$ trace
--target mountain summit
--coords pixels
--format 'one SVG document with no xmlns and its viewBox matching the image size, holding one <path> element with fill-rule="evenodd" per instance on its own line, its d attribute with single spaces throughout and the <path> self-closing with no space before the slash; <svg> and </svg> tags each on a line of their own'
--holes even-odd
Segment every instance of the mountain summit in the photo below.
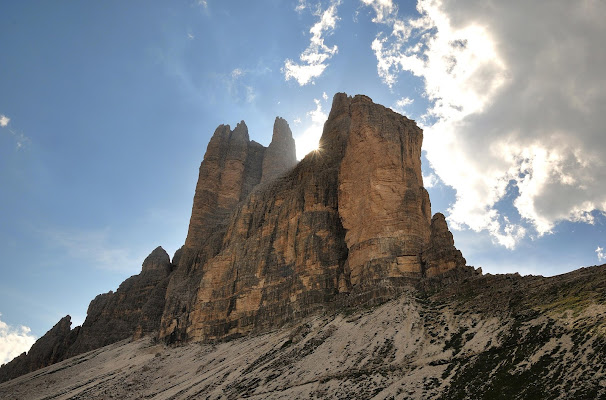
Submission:
<svg viewBox="0 0 606 400">
<path fill-rule="evenodd" d="M 124 339 L 138 339 L 147 336 L 163 344 L 218 343 L 230 340 L 243 348 L 259 334 L 293 329 L 287 341 L 276 340 L 277 347 L 257 356 L 266 364 L 268 353 L 278 355 L 287 346 L 300 347 L 292 362 L 299 362 L 341 329 L 363 329 L 354 319 L 346 323 L 336 315 L 383 309 L 397 317 L 399 329 L 380 331 L 394 324 L 377 315 L 360 320 L 378 323 L 370 329 L 384 341 L 382 350 L 368 343 L 353 344 L 357 336 L 336 338 L 330 352 L 353 345 L 360 353 L 349 354 L 365 365 L 368 352 L 383 351 L 371 364 L 396 381 L 396 368 L 431 367 L 422 376 L 462 382 L 468 367 L 480 376 L 487 371 L 476 369 L 476 360 L 493 365 L 486 352 L 497 351 L 497 358 L 511 356 L 501 346 L 524 346 L 524 335 L 544 334 L 527 353 L 528 357 L 546 354 L 542 346 L 552 346 L 549 355 L 556 361 L 557 349 L 574 350 L 559 339 L 568 334 L 570 344 L 587 337 L 567 328 L 544 310 L 562 310 L 554 303 L 570 301 L 582 309 L 595 304 L 594 313 L 586 315 L 589 326 L 604 334 L 605 297 L 594 296 L 604 282 L 604 268 L 596 268 L 564 279 L 575 293 L 563 291 L 558 279 L 487 276 L 470 266 L 455 245 L 443 214 L 432 215 L 429 195 L 423 185 L 421 169 L 422 131 L 415 122 L 361 95 L 336 94 L 317 150 L 296 163 L 293 135 L 285 119 L 276 117 L 271 144 L 267 148 L 251 140 L 244 120 L 232 130 L 229 125 L 220 125 L 212 136 L 199 171 L 187 239 L 171 260 L 160 246 L 145 259 L 141 273 L 124 281 L 116 291 L 100 295 L 91 302 L 84 325 L 70 330 L 70 317 L 65 317 L 26 353 L 0 368 L 0 382 Z M 604 360 L 603 336 L 577 352 L 594 354 L 592 360 Z M 347 382 L 354 366 L 325 379 Z M 445 384 L 441 392 L 463 396 L 466 392 Z M 519 359 L 504 372 L 512 374 L 523 366 Z M 593 363 L 599 380 L 604 378 L 604 366 Z M 421 392 L 428 397 L 437 386 L 430 384 Z M 310 318 L 321 318 L 326 321 L 309 325 Z M 582 281 L 588 274 L 593 277 L 590 286 Z M 235 398 L 249 392 L 234 390 Z M 242 367 L 237 363 L 228 368 L 233 371 Z M 363 376 L 374 376 L 376 371 L 366 371 Z M 385 303 L 399 304 L 393 311 Z M 328 370 L 331 362 L 323 355 Z M 495 361 L 494 368 L 505 367 Z"/>
</svg>

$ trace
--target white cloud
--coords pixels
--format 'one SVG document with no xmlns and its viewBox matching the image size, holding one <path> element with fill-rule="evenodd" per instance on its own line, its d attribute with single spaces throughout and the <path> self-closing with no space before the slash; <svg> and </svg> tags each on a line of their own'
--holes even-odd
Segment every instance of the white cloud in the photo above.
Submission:
<svg viewBox="0 0 606 400">
<path fill-rule="evenodd" d="M 7 128 L 8 133 L 14 138 L 17 150 L 19 150 L 25 147 L 31 143 L 31 139 L 23 134 L 23 133 L 10 128 Z M 11 120 L 11 119 L 4 115 L 0 113 L 0 127 L 5 128 L 7 127 Z"/>
<path fill-rule="evenodd" d="M 373 8 L 376 14 L 376 18 L 373 18 L 373 22 L 380 23 L 384 22 L 388 18 L 392 20 L 395 8 L 391 0 L 362 0 L 362 3 Z"/>
<path fill-rule="evenodd" d="M 282 69 L 286 80 L 295 79 L 301 87 L 309 83 L 313 84 L 315 78 L 320 77 L 328 65 L 327 61 L 339 51 L 337 45 L 330 47 L 324 44 L 324 35 L 329 34 L 336 28 L 336 22 L 340 19 L 337 15 L 337 8 L 340 2 L 333 0 L 328 8 L 324 11 L 319 13 L 319 21 L 312 26 L 310 30 L 311 35 L 310 44 L 299 57 L 301 63 L 297 63 L 287 58 Z M 301 5 L 306 3 L 301 1 L 295 10 L 301 11 Z"/>
<path fill-rule="evenodd" d="M 256 94 L 253 87 L 251 86 L 245 86 L 246 92 L 246 100 L 248 103 L 252 103 L 255 99 L 256 98 Z"/>
<path fill-rule="evenodd" d="M 258 75 L 266 73 L 268 69 L 256 70 L 244 70 L 240 68 L 234 68 L 225 79 L 228 93 L 238 100 L 242 100 L 251 103 L 256 99 L 256 95 L 254 87 L 246 83 L 250 83 L 251 79 L 242 79 L 250 75 Z"/>
<path fill-rule="evenodd" d="M 197 3 L 199 5 L 204 6 L 202 7 L 206 8 L 208 7 L 208 3 L 207 0 L 198 0 Z"/>
<path fill-rule="evenodd" d="M 196 37 L 191 33 L 188 33 L 187 36 L 190 40 L 192 40 Z"/>
<path fill-rule="evenodd" d="M 431 173 L 428 174 L 430 175 L 424 175 L 422 176 L 424 188 L 431 188 L 437 185 L 439 180 L 438 179 L 435 174 Z"/>
<path fill-rule="evenodd" d="M 31 335 L 31 329 L 25 326 L 13 327 L 0 320 L 0 364 L 5 364 L 21 354 L 21 353 L 29 351 L 29 350 L 36 340 L 35 336 Z M 0 318 L 2 315 L 0 312 Z"/>
<path fill-rule="evenodd" d="M 294 119 L 293 123 L 296 124 L 300 124 L 302 122 L 300 117 L 296 117 L 298 118 Z"/>
<path fill-rule="evenodd" d="M 328 117 L 327 113 L 323 109 L 321 99 L 314 99 L 316 107 L 307 113 L 307 116 L 310 122 L 302 134 L 295 136 L 297 159 L 301 159 L 310 152 L 318 149 L 319 141 L 321 137 L 324 125 Z"/>
<path fill-rule="evenodd" d="M 299 13 L 303 12 L 308 6 L 306 0 L 299 0 L 297 5 L 295 9 L 295 11 L 297 11 Z"/>
<path fill-rule="evenodd" d="M 605 253 L 603 248 L 599 246 L 598 246 L 595 251 L 597 255 L 599 261 L 601 262 L 606 260 L 606 253 Z"/>
<path fill-rule="evenodd" d="M 476 231 L 487 230 L 499 244 L 512 248 L 533 229 L 539 236 L 551 232 L 556 223 L 563 220 L 592 223 L 591 210 L 606 210 L 606 170 L 602 155 L 606 153 L 604 136 L 606 96 L 606 52 L 601 42 L 606 35 L 606 20 L 597 16 L 606 15 L 606 3 L 597 1 L 572 2 L 557 0 L 539 4 L 520 1 L 489 1 L 419 0 L 417 6 L 420 16 L 412 19 L 399 19 L 397 7 L 389 0 L 361 0 L 376 11 L 374 21 L 386 27 L 387 32 L 378 35 L 371 45 L 377 58 L 378 74 L 387 86 L 393 87 L 402 73 L 411 73 L 423 79 L 425 96 L 433 103 L 424 119 L 424 148 L 433 169 L 444 183 L 456 189 L 456 201 L 449 211 L 449 221 L 454 228 L 468 227 Z M 512 189 L 514 194 L 511 206 L 520 221 L 515 223 L 506 219 L 499 204 Z"/>
<path fill-rule="evenodd" d="M 404 115 L 405 113 L 405 107 L 406 107 L 410 105 L 415 101 L 412 99 L 407 97 L 403 97 L 396 101 L 395 105 L 391 108 L 395 111 L 399 113 Z"/>
</svg>

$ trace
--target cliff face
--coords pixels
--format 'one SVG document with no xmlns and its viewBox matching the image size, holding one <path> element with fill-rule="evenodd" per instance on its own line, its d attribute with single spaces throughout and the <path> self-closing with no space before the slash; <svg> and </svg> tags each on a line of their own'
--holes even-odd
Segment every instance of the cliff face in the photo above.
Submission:
<svg viewBox="0 0 606 400">
<path fill-rule="evenodd" d="M 346 232 L 346 240 L 349 251 L 347 266 L 351 274 L 351 283 L 355 285 L 381 278 L 406 275 L 421 276 L 420 254 L 429 242 L 431 214 L 429 196 L 423 185 L 421 171 L 421 158 L 422 132 L 414 122 L 388 109 L 374 104 L 367 97 L 357 96 L 349 105 L 350 124 L 345 153 L 340 165 L 339 182 L 339 214 Z"/>
<path fill-rule="evenodd" d="M 307 156 L 290 172 L 254 190 L 234 208 L 226 226 L 219 223 L 204 225 L 214 233 L 206 236 L 209 244 L 188 248 L 188 240 L 179 261 L 179 267 L 170 283 L 159 336 L 168 340 L 213 340 L 267 330 L 338 303 L 351 305 L 393 297 L 398 288 L 422 278 L 458 268 L 470 275 L 462 256 L 451 263 L 454 244 L 441 239 L 449 233 L 444 220 L 435 227 L 433 237 L 429 196 L 423 187 L 420 162 L 422 133 L 414 122 L 362 96 L 350 97 L 337 93 L 317 151 Z M 288 128 L 284 120 L 276 119 L 272 143 L 265 152 L 262 177 L 276 176 L 273 157 L 281 153 L 283 133 Z M 220 187 L 202 171 L 210 155 L 207 151 L 196 191 Z M 203 215 L 195 199 L 192 215 Z"/>
<path fill-rule="evenodd" d="M 539 399 L 580 400 L 606 399 L 606 266 L 580 269 L 567 274 L 548 278 L 516 275 L 479 275 L 431 290 L 410 289 L 397 298 L 376 307 L 355 307 L 302 319 L 295 324 L 260 335 L 252 335 L 221 343 L 194 343 L 170 346 L 146 338 L 128 343 L 120 342 L 70 359 L 0 385 L 0 398 L 5 399 L 153 399 L 405 399 Z M 430 283 L 442 277 L 425 279 Z"/>
<path fill-rule="evenodd" d="M 291 170 L 296 162 L 294 139 L 286 121 L 278 117 L 274 125 L 272 141 L 268 148 L 249 140 L 247 126 L 242 121 L 232 132 L 229 126 L 223 125 L 219 126 L 212 137 L 201 165 L 192 208 L 192 215 L 185 244 L 175 255 L 172 262 L 179 266 L 173 274 L 167 289 L 165 306 L 160 327 L 160 336 L 170 341 L 179 341 L 191 339 L 187 333 L 190 328 L 190 314 L 195 310 L 200 285 L 203 279 L 210 284 L 211 275 L 208 271 L 213 268 L 211 262 L 224 248 L 224 238 L 231 216 L 236 208 L 262 181 L 266 184 Z"/>
<path fill-rule="evenodd" d="M 91 350 L 131 337 L 139 337 L 156 331 L 164 308 L 164 297 L 172 267 L 168 254 L 159 246 L 144 261 L 141 273 L 125 280 L 116 291 L 99 295 L 90 303 L 85 321 L 82 326 L 71 329 L 71 319 L 69 315 L 60 320 L 54 327 L 35 343 L 27 354 L 24 353 L 0 369 L 0 382 L 38 369 L 81 353 Z"/>
<path fill-rule="evenodd" d="M 91 302 L 84 325 L 69 330 L 69 318 L 35 349 L 19 361 L 22 371 L 29 371 L 62 359 L 124 339 L 152 334 L 168 342 L 218 340 L 271 330 L 322 310 L 337 311 L 344 307 L 379 304 L 433 276 L 442 276 L 445 281 L 459 280 L 474 274 L 454 244 L 443 216 L 439 213 L 432 219 L 428 193 L 423 187 L 421 168 L 422 132 L 414 122 L 360 95 L 352 97 L 340 93 L 336 95 L 317 150 L 296 164 L 294 139 L 286 120 L 276 117 L 271 144 L 266 148 L 250 139 L 246 125 L 242 120 L 233 130 L 227 125 L 219 125 L 211 139 L 200 167 L 186 241 L 171 262 L 164 249 L 158 248 L 145 260 L 141 273 L 124 281 L 116 291 L 100 295 Z M 2 373 L 12 369 L 9 363 Z"/>
<path fill-rule="evenodd" d="M 282 175 L 288 170 L 292 169 L 297 163 L 295 142 L 288 124 L 284 118 L 277 117 L 274 124 L 273 131 L 272 140 L 265 152 L 262 167 L 262 176 L 261 183 L 269 182 Z"/>
</svg>

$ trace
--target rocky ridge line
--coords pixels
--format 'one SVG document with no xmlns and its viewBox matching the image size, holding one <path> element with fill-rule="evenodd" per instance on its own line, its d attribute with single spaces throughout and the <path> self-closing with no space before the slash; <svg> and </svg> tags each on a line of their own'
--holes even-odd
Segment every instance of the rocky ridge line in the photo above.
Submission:
<svg viewBox="0 0 606 400">
<path fill-rule="evenodd" d="M 141 274 L 126 280 L 116 292 L 100 295 L 92 301 L 84 325 L 69 331 L 69 318 L 47 339 L 38 342 L 62 343 L 55 354 L 45 345 L 0 369 L 0 381 L 68 357 L 130 337 L 152 334 L 167 342 L 222 340 L 271 330 L 317 312 L 335 310 L 345 307 L 376 304 L 392 299 L 430 276 L 441 276 L 449 280 L 463 279 L 475 273 L 455 247 L 443 216 L 437 214 L 432 220 L 428 193 L 423 187 L 420 163 L 422 132 L 414 122 L 360 95 L 352 97 L 339 93 L 335 97 L 317 152 L 311 153 L 294 167 L 294 140 L 285 120 L 277 117 L 271 145 L 267 148 L 249 139 L 247 127 L 242 120 L 232 131 L 228 125 L 220 125 L 213 135 L 201 165 L 186 242 L 170 262 L 165 252 L 157 249 L 146 259 Z M 35 363 L 32 354 L 42 354 Z"/>
</svg>

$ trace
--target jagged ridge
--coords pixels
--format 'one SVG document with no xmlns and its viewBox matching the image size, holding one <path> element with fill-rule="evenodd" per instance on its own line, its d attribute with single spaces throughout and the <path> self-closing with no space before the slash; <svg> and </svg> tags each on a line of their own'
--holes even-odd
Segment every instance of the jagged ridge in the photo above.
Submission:
<svg viewBox="0 0 606 400">
<path fill-rule="evenodd" d="M 29 354 L 3 368 L 0 379 L 6 379 L 79 353 L 129 337 L 135 338 L 151 333 L 168 342 L 201 341 L 231 338 L 251 333 L 270 330 L 322 310 L 385 302 L 426 277 L 453 271 L 449 276 L 461 278 L 475 273 L 455 247 L 442 214 L 431 217 L 429 196 L 423 186 L 420 159 L 423 133 L 414 122 L 360 95 L 353 97 L 340 93 L 336 96 L 320 142 L 320 150 L 309 155 L 296 165 L 294 141 L 286 120 L 276 118 L 272 140 L 268 148 L 250 140 L 246 124 L 242 121 L 232 131 L 228 125 L 219 125 L 210 141 L 200 169 L 186 242 L 170 261 L 165 253 L 156 249 L 144 264 L 142 273 L 125 281 L 116 292 L 101 295 L 91 302 L 85 323 L 71 331 L 67 328 L 53 333 L 63 345 L 62 350 L 34 363 Z"/>
</svg>

